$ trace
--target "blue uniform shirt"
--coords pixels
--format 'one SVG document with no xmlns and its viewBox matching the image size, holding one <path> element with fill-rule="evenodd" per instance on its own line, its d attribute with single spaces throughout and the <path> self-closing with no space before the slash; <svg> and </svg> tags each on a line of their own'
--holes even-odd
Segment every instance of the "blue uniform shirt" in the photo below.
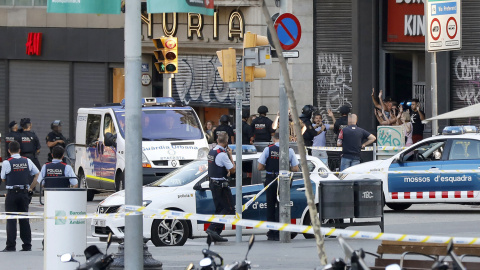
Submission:
<svg viewBox="0 0 480 270">
<path fill-rule="evenodd" d="M 71 185 L 73 186 L 78 184 L 78 179 L 77 181 L 76 176 L 71 166 L 70 165 L 66 165 L 65 170 L 65 176 L 68 177 L 74 177 L 69 179 Z M 43 165 L 39 176 L 37 182 L 41 185 L 45 177 L 46 171 L 46 165 Z M 54 159 L 53 158 L 52 163 L 59 163 L 63 161 L 58 159 Z"/>
<path fill-rule="evenodd" d="M 2 164 L 1 177 L 1 179 L 6 179 L 6 175 L 10 173 L 11 171 L 11 166 L 9 161 L 8 160 L 4 160 Z M 38 169 L 31 160 L 27 158 L 28 162 L 28 166 L 30 173 L 30 175 L 34 175 L 38 173 L 39 173 Z M 13 158 L 17 159 L 21 158 L 20 154 L 15 154 L 10 157 Z"/>
<path fill-rule="evenodd" d="M 289 148 L 289 162 L 291 167 L 297 166 L 299 163 L 299 162 L 293 150 L 294 149 Z M 269 147 L 266 147 L 262 153 L 257 162 L 263 165 L 266 165 L 266 161 L 269 156 Z M 274 144 L 277 146 L 279 146 L 279 142 L 278 142 Z"/>
</svg>

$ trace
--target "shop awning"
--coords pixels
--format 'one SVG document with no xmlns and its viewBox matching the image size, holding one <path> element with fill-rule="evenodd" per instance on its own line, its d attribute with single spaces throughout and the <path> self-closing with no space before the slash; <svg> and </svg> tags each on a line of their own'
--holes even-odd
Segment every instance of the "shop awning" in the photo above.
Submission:
<svg viewBox="0 0 480 270">
<path fill-rule="evenodd" d="M 433 120 L 451 119 L 462 118 L 480 117 L 480 103 L 479 103 L 463 108 L 459 109 L 430 118 L 422 121 L 422 123 L 427 123 Z"/>
</svg>

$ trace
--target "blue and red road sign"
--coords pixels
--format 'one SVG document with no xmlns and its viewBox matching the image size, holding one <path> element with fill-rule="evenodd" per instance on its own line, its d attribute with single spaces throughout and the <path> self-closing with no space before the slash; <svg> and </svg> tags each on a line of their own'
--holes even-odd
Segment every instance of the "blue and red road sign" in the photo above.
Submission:
<svg viewBox="0 0 480 270">
<path fill-rule="evenodd" d="M 291 50 L 295 48 L 298 44 L 301 38 L 301 26 L 299 21 L 293 14 L 289 13 L 284 13 L 277 18 L 274 25 L 277 32 L 278 37 L 282 47 L 285 50 Z"/>
</svg>

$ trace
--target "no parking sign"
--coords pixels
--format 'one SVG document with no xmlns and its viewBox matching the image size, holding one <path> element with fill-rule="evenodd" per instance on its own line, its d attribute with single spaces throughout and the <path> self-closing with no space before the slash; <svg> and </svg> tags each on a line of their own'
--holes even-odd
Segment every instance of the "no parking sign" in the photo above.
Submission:
<svg viewBox="0 0 480 270">
<path fill-rule="evenodd" d="M 284 50 L 292 50 L 297 46 L 300 41 L 301 37 L 301 26 L 299 20 L 292 14 L 288 13 L 284 13 L 277 18 L 274 25 L 281 45 Z"/>
</svg>

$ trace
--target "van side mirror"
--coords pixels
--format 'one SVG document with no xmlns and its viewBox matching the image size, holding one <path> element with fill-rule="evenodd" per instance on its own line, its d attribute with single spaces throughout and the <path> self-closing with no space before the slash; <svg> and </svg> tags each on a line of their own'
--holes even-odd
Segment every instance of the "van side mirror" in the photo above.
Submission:
<svg viewBox="0 0 480 270">
<path fill-rule="evenodd" d="M 116 135 L 114 135 L 111 133 L 107 133 L 105 134 L 104 145 L 110 147 L 112 147 L 110 146 L 116 147 Z"/>
</svg>

